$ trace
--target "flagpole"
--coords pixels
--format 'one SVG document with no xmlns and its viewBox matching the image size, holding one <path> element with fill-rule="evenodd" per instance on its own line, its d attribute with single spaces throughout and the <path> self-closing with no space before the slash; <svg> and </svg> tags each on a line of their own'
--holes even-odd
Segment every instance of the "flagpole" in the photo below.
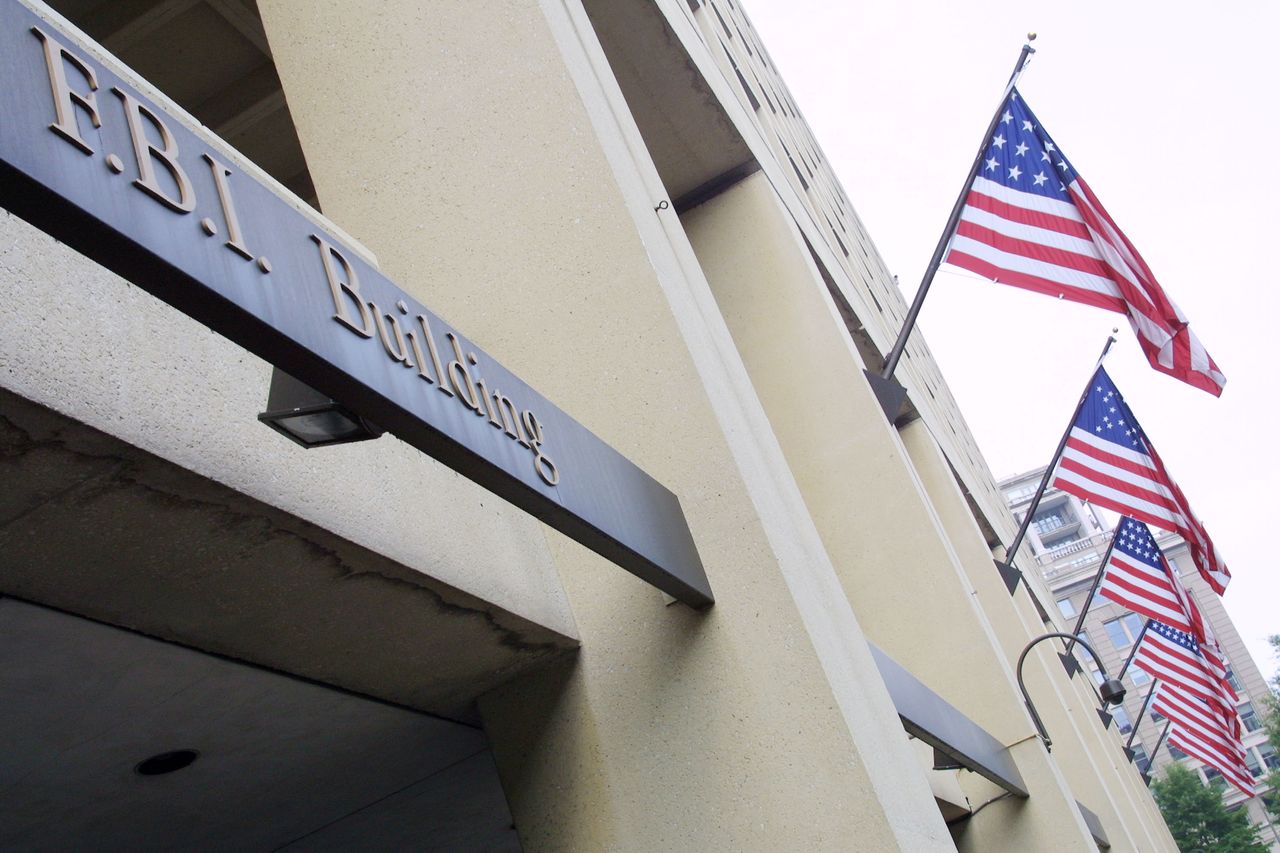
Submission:
<svg viewBox="0 0 1280 853">
<path fill-rule="evenodd" d="M 1111 334 L 1107 339 L 1094 371 L 1090 375 L 1089 382 L 1084 389 L 1070 418 L 1049 465 L 1045 470 L 1041 480 L 1012 543 L 1006 550 L 1004 562 L 996 561 L 997 568 L 1000 572 L 1011 595 L 1015 592 L 1021 576 L 1020 572 L 1013 564 L 1013 560 L 1024 539 L 1072 430 L 1092 387 L 1093 376 L 1106 357 L 1111 347 L 1118 340 Z"/>
<path fill-rule="evenodd" d="M 894 422 L 905 396 L 905 389 L 892 378 L 931 285 L 963 209 L 964 204 L 994 132 L 1002 116 L 1008 98 L 1030 55 L 1035 52 L 1029 42 L 1036 38 L 1036 33 L 1028 33 L 1028 43 L 1024 44 L 999 105 L 987 128 L 960 193 L 954 204 L 941 237 L 937 244 L 896 340 L 879 374 L 864 370 L 888 419 Z"/>
<path fill-rule="evenodd" d="M 1152 752 L 1148 758 L 1148 772 L 1141 774 L 1145 785 L 1149 787 L 1151 779 L 1150 771 L 1154 766 L 1154 762 L 1155 756 L 1162 745 L 1164 744 L 1171 727 L 1172 720 L 1168 720 L 1166 725 Z"/>
<path fill-rule="evenodd" d="M 1139 725 L 1149 706 L 1153 698 L 1159 680 L 1153 678 L 1151 687 L 1146 696 L 1142 706 L 1136 718 L 1133 722 L 1131 731 L 1128 739 L 1125 745 L 1125 751 L 1130 761 L 1132 761 L 1134 754 L 1131 747 L 1138 731 Z"/>
<path fill-rule="evenodd" d="M 1072 653 L 1076 642 L 1074 638 L 1078 636 L 1083 628 L 1086 616 L 1090 608 L 1110 561 L 1116 542 L 1118 531 L 1118 527 L 1112 531 L 1113 535 L 1104 554 L 1098 571 L 1090 588 L 1083 607 L 1073 630 L 1073 639 L 1067 643 L 1065 649 L 1059 656 L 1063 663 L 1069 678 L 1079 671 L 1079 666 Z"/>
<path fill-rule="evenodd" d="M 1152 620 L 1149 619 L 1144 625 L 1134 643 L 1133 648 L 1119 672 L 1116 679 L 1122 679 L 1126 673 L 1128 668 L 1134 659 L 1142 641 L 1150 625 Z"/>
</svg>

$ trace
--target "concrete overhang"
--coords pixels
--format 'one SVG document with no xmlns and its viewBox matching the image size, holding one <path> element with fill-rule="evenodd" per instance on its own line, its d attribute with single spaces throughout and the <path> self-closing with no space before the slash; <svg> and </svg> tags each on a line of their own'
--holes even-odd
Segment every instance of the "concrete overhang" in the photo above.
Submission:
<svg viewBox="0 0 1280 853">
<path fill-rule="evenodd" d="M 1094 841 L 1100 850 L 1110 849 L 1111 845 L 1100 819 L 1095 813 L 1077 801 L 1076 805 L 1088 828 Z"/>
<path fill-rule="evenodd" d="M 631 112 L 676 211 L 697 203 L 758 169 L 756 159 L 658 7 L 651 2 L 588 0 L 583 3 Z"/>
<path fill-rule="evenodd" d="M 1026 786 L 1008 749 L 997 740 L 878 648 L 871 644 L 870 649 L 905 730 L 959 766 L 977 773 L 1017 797 L 1029 797 Z"/>
<path fill-rule="evenodd" d="M 304 520 L 12 392 L 0 389 L 0 553 L 0 592 L 135 630 L 144 634 L 333 685 L 453 719 L 468 719 L 475 698 L 511 677 L 573 653 L 578 644 L 574 638 L 513 613 Z"/>
</svg>

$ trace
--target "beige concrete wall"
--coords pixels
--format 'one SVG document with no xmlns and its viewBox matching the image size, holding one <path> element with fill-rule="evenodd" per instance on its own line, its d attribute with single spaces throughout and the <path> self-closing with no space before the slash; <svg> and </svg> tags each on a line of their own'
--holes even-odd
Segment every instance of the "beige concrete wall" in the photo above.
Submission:
<svg viewBox="0 0 1280 853">
<path fill-rule="evenodd" d="M 496 693 L 481 707 L 526 849 L 848 849 L 946 849 L 951 845 L 934 805 L 849 613 L 840 636 L 819 631 L 812 613 L 823 555 L 794 503 L 766 513 L 787 491 L 785 467 L 763 450 L 770 438 L 717 318 L 673 309 L 675 298 L 696 299 L 697 282 L 681 276 L 661 232 L 645 232 L 655 215 L 642 187 L 624 182 L 631 143 L 613 126 L 607 79 L 597 80 L 579 9 L 528 2 L 473 5 L 265 1 L 259 7 L 324 211 L 376 251 L 386 271 L 574 416 L 674 490 L 682 501 L 718 600 L 708 614 L 666 605 L 658 592 L 555 533 L 547 535 L 583 640 L 579 662 L 556 677 L 531 679 Z"/>
<path fill-rule="evenodd" d="M 265 405 L 271 366 L 6 212 L 0 213 L 0 387 L 93 429 L 54 427 L 38 432 L 11 409 L 0 410 L 4 440 L 0 540 L 10 543 L 0 564 L 0 590 L 156 636 L 441 713 L 454 713 L 424 699 L 456 692 L 442 683 L 483 667 L 491 678 L 504 660 L 550 650 L 518 649 L 522 642 L 572 647 L 576 628 L 538 523 L 393 437 L 356 444 L 305 451 L 256 420 Z M 447 663 L 424 672 L 416 633 L 437 616 L 436 630 L 456 633 Z M 94 429 L 120 440 L 125 448 L 91 438 Z M 138 551 L 122 547 L 135 536 Z"/>
<path fill-rule="evenodd" d="M 1006 660 L 988 620 L 974 602 L 954 546 L 930 502 L 895 431 L 884 418 L 861 374 L 862 367 L 797 233 L 783 211 L 767 178 L 757 173 L 681 217 L 723 313 L 848 596 L 869 638 L 978 724 L 1006 744 L 1017 744 L 1018 765 L 1033 796 L 1005 807 L 1020 816 L 998 820 L 1006 844 L 1018 849 L 1087 849 L 1092 845 L 1059 770 L 1037 743 L 1024 744 L 1032 733 Z"/>
<path fill-rule="evenodd" d="M 178 611 L 182 597 L 194 604 L 182 616 L 130 600 L 129 588 L 148 585 L 148 594 L 163 600 L 165 593 L 136 566 L 109 566 L 111 595 L 67 592 L 55 605 L 193 645 L 318 678 L 326 677 L 323 644 L 309 645 L 310 631 L 336 633 L 322 624 L 326 617 L 349 628 L 365 619 L 354 588 L 398 586 L 410 620 L 435 608 L 485 624 L 493 642 L 517 643 L 523 619 L 558 634 L 561 646 L 572 646 L 576 628 L 538 522 L 389 435 L 377 441 L 305 451 L 259 423 L 255 416 L 265 408 L 271 366 L 4 211 L 0 211 L 0 281 L 6 297 L 0 305 L 0 385 L 25 399 L 115 437 L 180 469 L 205 477 L 305 525 L 314 524 L 330 542 L 339 537 L 380 556 L 379 566 L 398 565 L 395 576 L 326 569 L 332 553 L 230 583 L 226 566 L 202 565 L 199 551 L 183 557 L 185 576 L 175 579 L 168 604 Z M 236 154 L 159 91 L 101 48 L 85 41 L 82 48 L 203 135 L 210 149 L 275 190 L 300 212 L 339 234 L 344 232 Z M 300 600 L 281 591 L 308 572 L 321 597 L 349 592 L 339 614 L 292 623 L 284 614 L 308 612 Z M 239 629 L 244 616 L 230 598 L 212 597 L 205 580 L 258 607 L 269 601 L 278 618 Z M 379 692 L 372 678 L 345 686 L 410 703 L 407 694 Z M 27 5 L 64 29 L 75 29 L 41 3 Z M 364 661 L 367 674 L 395 669 L 393 660 Z M 392 633 L 370 613 L 365 634 Z M 374 256 L 353 240 L 353 249 L 376 265 Z M 211 519 L 228 508 L 219 505 L 207 508 Z M 400 639 L 413 635 L 406 622 L 397 633 Z M 203 634 L 191 626 L 203 619 Z"/>
<path fill-rule="evenodd" d="M 1069 680 L 1056 654 L 1062 647 L 1057 641 L 1047 640 L 1038 644 L 1025 663 L 1024 674 L 1028 691 L 1044 719 L 1053 743 L 1053 756 L 1075 797 L 1099 817 L 1115 850 L 1174 850 L 1172 840 L 1135 768 L 1122 758 L 1122 741 L 1114 728 L 1104 732 L 1096 715 L 1097 700 L 1083 673 Z M 1057 628 L 1042 623 L 1024 583 L 1010 596 L 996 569 L 969 507 L 937 443 L 924 422 L 917 419 L 900 430 L 904 444 L 957 553 L 974 596 L 992 624 L 1005 659 L 1016 664 L 1019 653 L 1034 637 Z"/>
</svg>

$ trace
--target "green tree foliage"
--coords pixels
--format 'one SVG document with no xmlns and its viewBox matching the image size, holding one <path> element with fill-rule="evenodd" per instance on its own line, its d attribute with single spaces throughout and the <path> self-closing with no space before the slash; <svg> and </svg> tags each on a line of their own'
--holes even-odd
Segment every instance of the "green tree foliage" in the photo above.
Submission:
<svg viewBox="0 0 1280 853">
<path fill-rule="evenodd" d="M 1269 772 L 1260 782 L 1259 789 L 1270 788 L 1267 792 L 1262 794 L 1261 798 L 1273 822 L 1280 822 L 1280 768 Z"/>
<path fill-rule="evenodd" d="M 1266 698 L 1263 720 L 1268 738 L 1273 747 L 1280 751 L 1280 698 L 1274 692 Z M 1273 821 L 1280 821 L 1280 769 L 1270 771 L 1262 781 L 1262 787 L 1271 788 L 1262 798 Z M 1280 657 L 1280 635 L 1273 635 L 1268 638 L 1276 657 Z M 1272 691 L 1280 691 L 1280 668 L 1270 681 Z"/>
<path fill-rule="evenodd" d="M 1264 717 L 1264 724 L 1268 737 L 1273 745 L 1280 749 L 1280 698 L 1276 694 L 1280 689 L 1280 668 L 1269 681 L 1273 692 L 1266 701 L 1267 712 Z M 1274 655 L 1280 658 L 1280 634 L 1272 635 L 1268 638 Z"/>
<path fill-rule="evenodd" d="M 1228 813 L 1218 791 L 1201 783 L 1197 774 L 1176 763 L 1167 766 L 1163 779 L 1152 780 L 1152 789 L 1165 821 L 1181 851 L 1204 851 L 1208 853 L 1266 853 L 1268 847 L 1260 841 L 1258 829 L 1250 825 L 1244 809 Z"/>
</svg>

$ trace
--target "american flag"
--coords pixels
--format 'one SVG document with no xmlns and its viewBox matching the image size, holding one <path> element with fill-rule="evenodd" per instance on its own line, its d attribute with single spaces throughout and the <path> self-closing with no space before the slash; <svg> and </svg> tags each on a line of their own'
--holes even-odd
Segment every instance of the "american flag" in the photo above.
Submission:
<svg viewBox="0 0 1280 853">
<path fill-rule="evenodd" d="M 1160 550 L 1153 536 L 1145 524 L 1127 517 L 1122 519 L 1115 532 L 1116 542 L 1099 588 L 1102 596 L 1169 627 L 1190 634 L 1209 674 L 1223 696 L 1235 697 L 1227 675 L 1227 664 L 1209 625 L 1204 619 L 1196 603 Z"/>
<path fill-rule="evenodd" d="M 1248 796 L 1254 796 L 1253 778 L 1244 757 L 1244 748 L 1239 736 L 1239 722 L 1234 708 L 1225 713 L 1172 684 L 1160 684 L 1152 708 L 1172 721 L 1169 743 L 1186 753 L 1215 768 L 1229 781 Z"/>
<path fill-rule="evenodd" d="M 1217 707 L 1225 714 L 1233 714 L 1238 697 L 1225 678 L 1220 677 L 1201 653 L 1201 646 L 1192 634 L 1151 620 L 1147 624 L 1132 664 L 1167 684 L 1171 684 Z"/>
<path fill-rule="evenodd" d="M 1192 623 L 1190 616 L 1175 584 L 1179 584 L 1146 524 L 1124 516 L 1114 532 L 1115 543 L 1099 589 L 1102 596 L 1138 613 L 1194 635 L 1200 633 Z"/>
<path fill-rule="evenodd" d="M 1216 551 L 1203 526 L 1192 512 L 1182 491 L 1169 475 L 1161 459 L 1104 369 L 1099 367 L 1092 380 L 1089 391 L 1073 426 L 1055 473 L 1053 485 L 1081 498 L 1160 528 L 1178 533 L 1187 541 L 1192 559 L 1203 578 L 1219 594 L 1223 593 L 1230 579 L 1230 573 Z"/>
<path fill-rule="evenodd" d="M 1188 326 L 1186 318 L 1163 291 L 1150 270 L 1014 88 L 1007 99 L 997 128 L 971 187 L 945 261 L 999 282 L 1126 314 L 1153 368 L 1219 396 L 1226 379 Z"/>
</svg>

